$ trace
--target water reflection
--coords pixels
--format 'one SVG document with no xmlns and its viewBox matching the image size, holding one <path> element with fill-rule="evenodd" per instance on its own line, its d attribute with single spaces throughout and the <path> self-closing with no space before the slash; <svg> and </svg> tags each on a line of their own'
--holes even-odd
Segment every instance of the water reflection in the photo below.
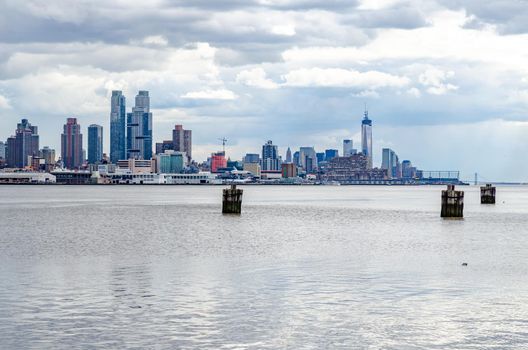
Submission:
<svg viewBox="0 0 528 350">
<path fill-rule="evenodd" d="M 119 189 L 122 198 L 109 198 L 102 188 L 80 193 L 80 201 L 61 202 L 60 188 L 51 187 L 49 197 L 59 205 L 49 206 L 37 200 L 11 207 L 0 205 L 0 330 L 1 348 L 177 348 L 181 349 L 374 348 L 521 348 L 527 341 L 528 303 L 525 261 L 528 257 L 527 214 L 519 210 L 469 210 L 465 221 L 441 221 L 437 211 L 428 210 L 429 201 L 439 204 L 436 192 L 402 192 L 375 188 L 368 205 L 359 204 L 366 193 L 352 189 L 336 193 L 334 188 L 322 194 L 308 190 L 296 201 L 297 189 L 281 189 L 282 197 L 269 197 L 276 188 L 247 190 L 243 216 L 222 216 L 218 205 L 208 201 L 218 193 L 193 192 L 195 188 L 172 188 L 166 193 L 142 187 Z M 390 203 L 407 200 L 404 210 L 396 210 L 382 200 L 384 195 Z M 528 198 L 526 191 L 518 190 L 519 204 Z M 328 201 L 317 207 L 314 194 Z M 425 202 L 423 210 L 409 210 Z M 252 199 L 261 195 L 264 199 L 258 203 Z"/>
</svg>

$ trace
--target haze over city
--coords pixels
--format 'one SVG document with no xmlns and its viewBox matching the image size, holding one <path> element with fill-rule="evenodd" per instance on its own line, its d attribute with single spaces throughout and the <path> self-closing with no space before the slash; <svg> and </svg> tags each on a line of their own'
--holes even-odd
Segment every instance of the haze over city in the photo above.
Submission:
<svg viewBox="0 0 528 350">
<path fill-rule="evenodd" d="M 528 168 L 522 161 L 528 147 L 526 115 L 528 100 L 527 48 L 528 8 L 523 1 L 375 1 L 195 1 L 191 3 L 180 1 L 22 1 L 0 2 L 0 140 L 6 140 L 23 117 L 38 125 L 42 144 L 60 150 L 60 132 L 67 117 L 76 117 L 86 133 L 86 128 L 93 123 L 104 125 L 105 153 L 109 151 L 109 101 L 112 90 L 122 90 L 130 102 L 139 90 L 150 90 L 154 142 L 170 138 L 174 124 L 182 124 L 193 131 L 193 156 L 200 161 L 221 148 L 218 138 L 228 137 L 227 155 L 238 160 L 247 152 L 259 152 L 264 141 L 272 139 L 284 157 L 287 147 L 313 146 L 319 151 L 329 148 L 340 148 L 343 139 L 350 138 L 360 142 L 360 124 L 366 102 L 373 122 L 373 163 L 380 165 L 382 148 L 389 147 L 425 169 L 460 169 L 464 179 L 470 179 L 475 171 L 490 180 L 526 181 Z"/>
</svg>

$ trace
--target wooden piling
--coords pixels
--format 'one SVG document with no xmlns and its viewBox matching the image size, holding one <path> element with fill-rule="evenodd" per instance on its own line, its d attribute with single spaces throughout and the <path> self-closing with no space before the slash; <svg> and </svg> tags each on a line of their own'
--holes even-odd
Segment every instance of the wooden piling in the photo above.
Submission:
<svg viewBox="0 0 528 350">
<path fill-rule="evenodd" d="M 236 188 L 236 185 L 231 185 L 231 187 L 223 190 L 223 198 L 222 213 L 235 214 L 241 214 L 242 198 L 243 190 Z"/>
<path fill-rule="evenodd" d="M 486 186 L 484 186 L 480 187 L 481 197 L 481 204 L 495 204 L 496 190 L 497 189 L 491 185 L 493 184 L 486 184 Z"/>
<path fill-rule="evenodd" d="M 448 185 L 446 190 L 442 190 L 442 198 L 441 217 L 446 218 L 463 218 L 464 196 L 464 191 L 456 191 L 454 185 Z"/>
</svg>

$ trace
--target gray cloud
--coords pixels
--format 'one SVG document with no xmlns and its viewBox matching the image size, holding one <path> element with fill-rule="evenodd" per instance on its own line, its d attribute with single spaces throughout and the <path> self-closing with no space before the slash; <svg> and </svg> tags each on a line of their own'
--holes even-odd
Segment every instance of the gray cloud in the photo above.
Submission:
<svg viewBox="0 0 528 350">
<path fill-rule="evenodd" d="M 369 104 L 374 121 L 377 147 L 389 141 L 406 152 L 402 157 L 420 160 L 419 167 L 432 167 L 450 162 L 425 137 L 412 135 L 426 128 L 428 136 L 461 124 L 466 132 L 473 125 L 485 135 L 488 125 L 500 128 L 502 135 L 517 135 L 518 122 L 526 120 L 525 111 L 528 106 L 528 69 L 523 67 L 528 55 L 523 39 L 512 33 L 524 33 L 527 13 L 525 1 L 393 1 L 368 3 L 348 0 L 282 0 L 170 1 L 166 0 L 136 1 L 0 0 L 0 139 L 8 138 L 21 115 L 40 127 L 42 143 L 60 149 L 59 133 L 66 116 L 78 116 L 83 126 L 93 123 L 108 125 L 108 94 L 113 89 L 124 89 L 130 106 L 138 89 L 151 90 L 156 142 L 169 135 L 171 125 L 181 122 L 195 131 L 194 139 L 203 159 L 218 137 L 228 136 L 237 151 L 258 151 L 261 141 L 271 138 L 281 146 L 315 145 L 318 150 L 327 147 L 340 148 L 340 139 L 357 135 L 364 101 Z M 481 29 L 489 24 L 496 25 L 501 34 L 512 34 L 506 37 Z M 378 81 L 393 77 L 402 83 L 385 84 Z M 468 148 L 463 139 L 456 139 L 451 144 Z M 472 19 L 464 24 L 464 14 L 455 12 L 464 9 Z M 501 165 L 489 170 L 500 175 Z"/>
<path fill-rule="evenodd" d="M 485 24 L 489 24 L 497 26 L 498 31 L 503 34 L 516 34 L 528 32 L 528 1 L 524 0 L 488 0 L 484 1 L 476 0 L 449 0 L 441 2 L 452 9 L 464 9 L 469 14 L 476 17 L 468 23 L 466 27 L 477 29 L 482 28 Z"/>
</svg>

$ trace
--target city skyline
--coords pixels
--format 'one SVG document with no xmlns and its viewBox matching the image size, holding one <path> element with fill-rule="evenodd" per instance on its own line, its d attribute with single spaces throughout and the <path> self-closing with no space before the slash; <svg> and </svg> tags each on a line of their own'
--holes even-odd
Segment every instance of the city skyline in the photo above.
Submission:
<svg viewBox="0 0 528 350">
<path fill-rule="evenodd" d="M 272 139 L 283 156 L 287 148 L 314 145 L 319 150 L 341 148 L 341 140 L 350 138 L 360 145 L 360 132 L 357 128 L 363 104 L 367 103 L 376 124 L 373 149 L 374 165 L 381 163 L 381 148 L 391 148 L 425 168 L 460 169 L 467 179 L 476 171 L 493 180 L 527 181 L 528 166 L 519 161 L 528 149 L 526 111 L 528 106 L 525 62 L 528 52 L 525 48 L 527 12 L 523 3 L 514 1 L 490 2 L 479 6 L 476 2 L 404 1 L 293 1 L 200 2 L 191 6 L 180 3 L 107 3 L 100 1 L 61 7 L 62 1 L 35 1 L 25 4 L 8 1 L 0 5 L 6 35 L 1 38 L 5 53 L 0 60 L 0 139 L 5 141 L 11 135 L 14 124 L 25 118 L 38 125 L 43 144 L 59 150 L 61 140 L 54 135 L 69 115 L 77 117 L 83 128 L 92 123 L 104 126 L 105 153 L 110 153 L 109 99 L 113 90 L 121 90 L 130 102 L 139 90 L 149 90 L 153 97 L 153 141 L 168 140 L 175 123 L 194 131 L 193 158 L 203 159 L 219 148 L 218 137 L 229 136 L 228 151 L 237 159 L 249 152 L 259 152 L 254 143 Z M 32 23 L 21 32 L 13 30 L 21 22 Z"/>
<path fill-rule="evenodd" d="M 157 142 L 152 134 L 152 113 L 150 113 L 150 97 L 148 91 L 140 90 L 136 96 L 134 105 L 131 109 L 132 113 L 126 113 L 126 99 L 122 92 L 113 90 L 110 101 L 110 154 L 104 150 L 103 133 L 104 127 L 96 124 L 90 124 L 87 128 L 87 139 L 83 144 L 82 126 L 77 122 L 77 118 L 68 118 L 61 136 L 61 154 L 62 164 L 69 169 L 79 169 L 82 164 L 98 164 L 105 158 L 115 165 L 118 161 L 112 161 L 112 154 L 127 154 L 121 161 L 132 159 L 148 159 L 166 153 L 185 154 L 185 164 L 189 165 L 193 161 L 202 164 L 202 160 L 192 159 L 192 130 L 184 129 L 181 124 L 176 124 L 172 132 L 172 139 Z M 281 171 L 281 163 L 289 163 L 293 162 L 307 171 L 311 172 L 319 167 L 318 163 L 339 156 L 339 151 L 335 149 L 326 149 L 322 152 L 317 152 L 317 146 L 300 146 L 293 159 L 289 145 L 283 157 L 272 140 L 268 140 L 262 147 L 262 171 Z M 382 150 L 382 163 L 378 166 L 373 164 L 372 149 L 373 140 L 372 135 L 372 121 L 365 106 L 361 123 L 361 148 L 360 152 L 366 156 L 368 169 L 385 167 L 385 149 Z M 28 154 L 38 158 L 48 158 L 47 164 L 55 164 L 56 159 L 49 160 L 50 155 L 43 157 L 42 153 L 48 149 L 55 150 L 46 145 L 41 151 L 38 146 L 38 126 L 31 126 L 27 119 L 22 119 L 21 123 L 17 123 L 16 135 L 27 129 L 30 135 L 37 140 L 30 150 L 26 151 L 24 145 L 13 147 L 20 151 L 10 151 L 13 156 L 18 152 L 27 153 L 23 158 L 27 159 Z M 218 163 L 211 168 L 224 167 L 226 159 L 235 159 L 225 152 L 226 138 L 222 138 L 222 152 L 212 152 L 204 162 Z M 347 157 L 359 152 L 353 148 L 353 139 L 344 139 L 342 156 Z M 126 114 L 125 131 L 124 135 L 120 132 L 121 124 L 117 114 Z M 238 160 L 244 162 L 251 153 L 247 153 Z M 123 138 L 126 142 L 125 147 L 121 145 Z M 8 140 L 14 140 L 16 136 L 11 136 Z M 7 148 L 8 141 L 1 146 Z M 15 162 L 14 158 L 10 160 L 12 166 Z M 20 168 L 30 164 L 19 164 Z"/>
</svg>

